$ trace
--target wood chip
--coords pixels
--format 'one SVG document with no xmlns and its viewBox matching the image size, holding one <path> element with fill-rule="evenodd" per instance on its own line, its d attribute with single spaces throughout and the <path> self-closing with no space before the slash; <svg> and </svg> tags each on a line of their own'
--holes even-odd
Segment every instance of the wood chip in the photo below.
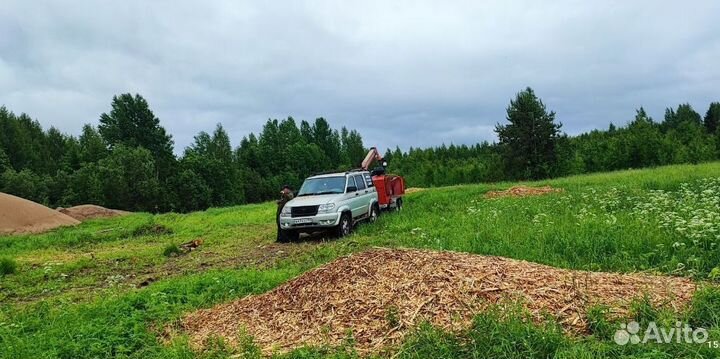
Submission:
<svg viewBox="0 0 720 359">
<path fill-rule="evenodd" d="M 181 322 L 194 347 L 201 348 L 211 336 L 223 337 L 232 345 L 237 344 L 238 335 L 244 330 L 253 337 L 264 353 L 285 352 L 304 345 L 339 345 L 347 336 L 348 331 L 352 330 L 357 350 L 362 353 L 378 350 L 378 344 L 393 345 L 401 343 L 405 334 L 422 321 L 429 320 L 435 325 L 445 328 L 468 327 L 474 315 L 491 305 L 504 303 L 508 300 L 520 300 L 536 321 L 541 321 L 546 313 L 555 313 L 557 320 L 568 332 L 586 333 L 585 310 L 590 303 L 608 305 L 617 316 L 627 316 L 630 301 L 647 293 L 653 305 L 677 309 L 686 307 L 696 288 L 695 284 L 687 278 L 565 270 L 543 265 L 505 258 L 461 253 L 403 249 L 374 249 L 338 259 L 324 266 L 308 272 L 266 293 L 247 297 L 189 314 Z"/>
</svg>

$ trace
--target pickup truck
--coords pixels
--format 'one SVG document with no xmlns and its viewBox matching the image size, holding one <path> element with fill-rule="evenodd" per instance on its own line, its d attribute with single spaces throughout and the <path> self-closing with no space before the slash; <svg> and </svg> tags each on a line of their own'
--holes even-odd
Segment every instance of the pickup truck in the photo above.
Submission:
<svg viewBox="0 0 720 359">
<path fill-rule="evenodd" d="M 286 203 L 281 212 L 279 221 L 281 234 L 280 238 L 290 241 L 298 240 L 300 234 L 330 229 L 334 231 L 339 238 L 350 234 L 354 225 L 358 222 L 364 220 L 374 223 L 379 214 L 378 195 L 370 172 L 365 170 L 325 174 L 308 177 L 302 185 L 294 199 Z"/>
</svg>

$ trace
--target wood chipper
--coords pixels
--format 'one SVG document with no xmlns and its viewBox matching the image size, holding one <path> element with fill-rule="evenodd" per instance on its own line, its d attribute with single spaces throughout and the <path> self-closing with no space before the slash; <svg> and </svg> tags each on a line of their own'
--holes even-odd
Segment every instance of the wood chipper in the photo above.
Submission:
<svg viewBox="0 0 720 359">
<path fill-rule="evenodd" d="M 405 193 L 405 183 L 403 177 L 391 174 L 385 174 L 387 163 L 380 154 L 375 147 L 372 147 L 361 164 L 361 169 L 370 171 L 372 176 L 372 180 L 377 192 L 378 198 L 378 203 L 381 210 L 401 210 L 403 205 L 403 197 Z M 371 170 L 369 168 L 373 161 L 377 161 L 378 166 Z"/>
</svg>

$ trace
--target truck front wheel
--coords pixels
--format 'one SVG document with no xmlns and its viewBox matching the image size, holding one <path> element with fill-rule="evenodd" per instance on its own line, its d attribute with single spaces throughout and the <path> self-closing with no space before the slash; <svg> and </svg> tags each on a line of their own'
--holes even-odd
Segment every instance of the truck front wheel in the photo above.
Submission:
<svg viewBox="0 0 720 359">
<path fill-rule="evenodd" d="M 282 243 L 294 242 L 298 241 L 299 237 L 299 232 L 294 230 L 280 230 L 278 234 L 277 242 Z"/>
<path fill-rule="evenodd" d="M 352 227 L 352 221 L 351 217 L 348 213 L 344 213 L 341 217 L 339 222 L 335 230 L 338 237 L 344 237 L 350 234 Z"/>
</svg>

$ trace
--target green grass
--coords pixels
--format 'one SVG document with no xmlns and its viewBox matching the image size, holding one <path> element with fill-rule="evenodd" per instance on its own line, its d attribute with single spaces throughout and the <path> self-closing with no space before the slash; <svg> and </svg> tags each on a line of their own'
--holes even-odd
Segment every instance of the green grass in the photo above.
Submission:
<svg viewBox="0 0 720 359">
<path fill-rule="evenodd" d="M 182 250 L 176 244 L 172 243 L 167 245 L 163 251 L 163 255 L 167 257 L 176 256 L 182 254 Z"/>
<path fill-rule="evenodd" d="M 226 357 L 240 353 L 253 358 L 259 353 L 249 339 L 239 348 L 227 348 L 221 342 L 202 352 L 192 352 L 182 334 L 167 344 L 161 340 L 163 329 L 174 324 L 184 313 L 254 293 L 262 293 L 306 271 L 343 255 L 376 246 L 432 248 L 511 257 L 567 268 L 627 272 L 643 271 L 713 282 L 720 274 L 720 162 L 588 175 L 531 183 L 562 188 L 564 192 L 539 197 L 484 199 L 486 190 L 510 188 L 514 183 L 471 185 L 431 189 L 406 196 L 404 212 L 381 216 L 376 225 L 361 225 L 353 236 L 341 240 L 321 239 L 282 245 L 274 243 L 274 204 L 270 203 L 215 209 L 183 215 L 175 214 L 154 215 L 139 213 L 124 217 L 97 220 L 39 235 L 0 237 L 0 254 L 14 264 L 11 275 L 0 275 L 0 358 L 79 358 L 118 357 L 155 358 Z M 419 326 L 401 348 L 390 348 L 378 354 L 410 358 L 459 357 L 715 357 L 720 350 L 690 345 L 617 346 L 610 340 L 618 324 L 607 315 L 608 307 L 589 310 L 590 336 L 571 337 L 561 333 L 553 321 L 532 325 L 521 310 L 480 313 L 471 328 L 461 333 L 448 333 L 428 325 Z M 676 313 L 661 312 L 639 300 L 633 307 L 636 319 L 646 321 L 650 318 L 669 323 L 680 320 L 710 329 L 712 340 L 719 340 L 720 292 L 712 285 L 699 293 L 689 309 Z M 350 335 L 345 345 L 337 348 L 302 348 L 286 356 L 303 358 L 356 356 Z M 204 239 L 201 247 L 180 256 L 166 254 L 170 248 L 195 239 Z"/>
<path fill-rule="evenodd" d="M 4 257 L 0 259 L 0 276 L 8 275 L 13 274 L 16 272 L 17 264 L 12 258 L 8 258 Z"/>
</svg>

